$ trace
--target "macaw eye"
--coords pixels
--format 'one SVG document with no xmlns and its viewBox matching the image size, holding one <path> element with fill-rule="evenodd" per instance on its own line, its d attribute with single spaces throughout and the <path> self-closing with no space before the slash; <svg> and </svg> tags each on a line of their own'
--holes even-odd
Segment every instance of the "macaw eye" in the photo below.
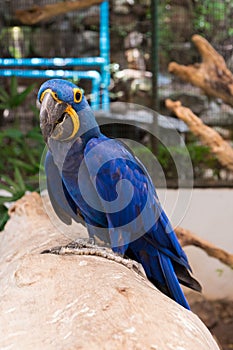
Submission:
<svg viewBox="0 0 233 350">
<path fill-rule="evenodd" d="M 50 93 L 56 102 L 57 101 L 58 103 L 62 103 L 61 102 L 58 97 L 57 93 L 53 91 L 50 89 L 45 89 L 47 90 L 43 91 L 40 97 L 40 102 L 41 104 L 43 100 L 46 94 L 46 93 Z"/>
<path fill-rule="evenodd" d="M 75 88 L 74 90 L 73 88 L 74 96 L 74 102 L 79 103 L 82 99 L 82 92 L 79 88 Z"/>
</svg>

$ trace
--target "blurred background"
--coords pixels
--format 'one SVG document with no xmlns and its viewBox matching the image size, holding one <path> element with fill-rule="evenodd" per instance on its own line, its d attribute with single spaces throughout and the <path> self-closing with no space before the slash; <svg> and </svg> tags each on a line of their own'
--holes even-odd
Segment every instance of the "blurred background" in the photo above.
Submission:
<svg viewBox="0 0 233 350">
<path fill-rule="evenodd" d="M 100 26 L 101 20 L 99 4 L 82 9 L 61 14 L 32 24 L 22 23 L 17 11 L 29 9 L 34 6 L 40 7 L 57 5 L 58 1 L 42 0 L 36 2 L 20 0 L 4 0 L 0 12 L 0 46 L 1 58 L 17 58 L 10 67 L 4 60 L 0 62 L 0 78 L 1 84 L 0 93 L 0 128 L 7 133 L 13 132 L 15 139 L 20 138 L 21 132 L 35 132 L 38 128 L 38 113 L 36 107 L 36 94 L 41 83 L 58 72 L 61 77 L 69 77 L 82 86 L 88 99 L 94 103 L 98 97 L 100 104 L 96 106 L 97 119 L 106 118 L 113 123 L 103 127 L 104 132 L 112 136 L 133 138 L 152 148 L 151 141 L 146 132 L 151 129 L 151 121 L 155 118 L 153 126 L 175 153 L 182 159 L 182 150 L 171 130 L 176 129 L 185 141 L 193 164 L 195 186 L 200 187 L 232 186 L 232 177 L 228 171 L 223 169 L 215 157 L 209 152 L 208 147 L 201 145 L 189 131 L 188 127 L 181 121 L 175 118 L 167 119 L 170 125 L 166 125 L 157 118 L 135 117 L 134 127 L 113 124 L 116 114 L 114 110 L 112 114 L 99 112 L 110 102 L 125 102 L 151 108 L 166 116 L 172 115 L 165 107 L 164 102 L 166 98 L 178 99 L 195 113 L 207 124 L 218 130 L 225 139 L 232 140 L 233 111 L 231 107 L 220 100 L 207 97 L 197 88 L 168 73 L 168 65 L 172 60 L 185 65 L 200 62 L 200 56 L 191 41 L 192 34 L 202 34 L 224 58 L 229 69 L 233 70 L 233 26 L 232 22 L 233 8 L 233 1 L 207 1 L 178 0 L 174 1 L 124 0 L 109 1 L 109 7 L 101 15 L 108 27 L 102 27 L 102 33 L 100 38 Z M 43 62 L 17 65 L 21 58 L 43 58 L 103 58 L 106 62 L 102 65 L 75 65 L 64 67 L 64 63 L 50 63 L 48 68 Z M 165 172 L 169 187 L 177 187 L 176 170 L 168 149 L 158 142 L 155 152 Z M 80 79 L 80 72 L 89 74 L 89 70 L 101 73 L 99 86 L 93 90 L 94 81 L 89 78 Z M 48 73 L 42 79 L 37 71 L 41 68 Z M 122 119 L 127 119 L 127 109 L 121 108 Z M 5 161 L 9 155 L 0 164 L 1 171 L 6 168 Z M 8 139 L 0 137 L 6 143 L 13 142 L 10 134 Z M 15 78 L 9 75 L 14 75 L 13 69 L 18 70 L 19 77 Z M 68 70 L 70 75 L 62 75 L 62 69 Z M 40 145 L 35 150 L 40 154 Z M 38 140 L 39 136 L 33 134 Z M 105 100 L 100 99 L 105 95 Z"/>
</svg>

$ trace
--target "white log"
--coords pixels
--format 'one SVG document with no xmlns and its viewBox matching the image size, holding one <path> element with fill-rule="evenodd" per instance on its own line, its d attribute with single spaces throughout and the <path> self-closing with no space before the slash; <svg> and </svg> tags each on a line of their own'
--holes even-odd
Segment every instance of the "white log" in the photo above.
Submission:
<svg viewBox="0 0 233 350">
<path fill-rule="evenodd" d="M 32 193 L 17 202 L 10 210 L 11 218 L 1 234 L 0 247 L 0 349 L 50 349 L 100 349 L 115 350 L 119 349 L 190 350 L 194 349 L 203 350 L 215 350 L 219 348 L 208 330 L 197 316 L 183 308 L 161 293 L 144 278 L 121 264 L 103 258 L 92 256 L 63 256 L 48 254 L 40 255 L 41 250 L 68 243 L 68 239 L 55 229 L 44 212 L 39 195 Z"/>
</svg>

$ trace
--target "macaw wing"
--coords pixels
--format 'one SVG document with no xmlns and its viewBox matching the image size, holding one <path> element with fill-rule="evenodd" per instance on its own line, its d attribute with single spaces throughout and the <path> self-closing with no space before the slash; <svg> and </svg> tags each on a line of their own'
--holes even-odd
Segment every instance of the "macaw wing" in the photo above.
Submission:
<svg viewBox="0 0 233 350">
<path fill-rule="evenodd" d="M 116 142 L 125 147 L 138 164 L 142 170 L 147 179 L 149 185 L 147 190 L 153 194 L 153 196 L 149 198 L 153 203 L 152 207 L 150 211 L 151 215 L 154 211 L 155 216 L 154 219 L 156 223 L 156 232 L 152 238 L 153 242 L 154 247 L 161 250 L 173 259 L 175 260 L 179 260 L 179 263 L 181 263 L 180 259 L 182 259 L 184 266 L 189 267 L 187 257 L 183 250 L 182 250 L 172 227 L 168 218 L 161 205 L 153 183 L 151 178 L 146 168 L 142 162 L 134 155 L 132 151 L 123 141 L 117 140 Z M 144 238 L 148 240 L 149 237 Z M 152 243 L 150 239 L 149 239 L 151 243 Z"/>
<path fill-rule="evenodd" d="M 195 289 L 200 290 L 200 285 L 191 276 L 188 272 L 189 266 L 187 258 L 179 243 L 166 215 L 162 209 L 151 180 L 145 169 L 135 157 L 120 143 L 102 136 L 97 139 L 91 139 L 88 143 L 85 149 L 84 158 L 92 183 L 100 199 L 101 204 L 105 211 L 108 223 L 108 228 L 112 249 L 116 252 L 126 255 L 136 260 L 142 264 L 149 279 L 162 290 L 185 307 L 189 307 L 178 281 L 178 279 L 184 284 Z"/>
<path fill-rule="evenodd" d="M 124 253 L 127 248 L 129 243 L 143 235 L 153 225 L 156 215 L 158 218 L 159 212 L 153 204 L 155 197 L 154 191 L 148 191 L 150 184 L 148 177 L 134 156 L 120 143 L 115 140 L 104 137 L 94 138 L 89 141 L 85 149 L 84 158 L 92 183 L 100 199 L 101 204 L 104 209 L 108 223 L 108 227 L 111 243 L 113 250 Z M 153 216 L 150 215 L 153 208 Z"/>
<path fill-rule="evenodd" d="M 53 160 L 52 154 L 48 151 L 46 155 L 45 164 L 45 168 L 47 183 L 47 188 L 50 200 L 53 208 L 56 214 L 60 219 L 63 222 L 68 225 L 71 225 L 72 219 L 81 224 L 85 225 L 84 221 L 78 213 L 78 207 L 69 194 L 59 173 L 59 171 Z"/>
</svg>

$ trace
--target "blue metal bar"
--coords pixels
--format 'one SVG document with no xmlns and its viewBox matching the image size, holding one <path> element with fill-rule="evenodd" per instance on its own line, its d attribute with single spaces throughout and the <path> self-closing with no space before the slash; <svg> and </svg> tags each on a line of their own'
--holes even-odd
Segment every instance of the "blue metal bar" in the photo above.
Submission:
<svg viewBox="0 0 233 350">
<path fill-rule="evenodd" d="M 91 79 L 92 81 L 92 93 L 91 104 L 93 109 L 95 110 L 99 109 L 100 103 L 100 88 L 102 95 L 102 109 L 109 110 L 109 94 L 108 87 L 110 82 L 109 61 L 110 63 L 109 54 L 110 49 L 109 28 L 109 4 L 106 0 L 100 4 L 100 39 L 99 43 L 100 53 L 100 57 L 65 58 L 58 57 L 52 58 L 23 58 L 19 59 L 11 58 L 0 58 L 0 67 L 4 68 L 7 67 L 29 67 L 25 70 L 15 69 L 11 68 L 5 69 L 0 69 L 0 76 L 8 77 L 13 76 L 33 78 L 56 78 Z M 94 67 L 96 66 L 100 67 L 100 74 L 97 70 L 83 71 L 77 71 L 63 70 L 64 68 L 70 66 L 90 66 Z M 33 69 L 29 70 L 29 68 L 38 67 L 42 70 Z M 52 67 L 58 67 L 62 69 L 56 70 Z M 51 69 L 45 69 L 45 67 L 51 67 Z"/>
<path fill-rule="evenodd" d="M 94 57 L 72 58 L 64 58 L 57 57 L 53 58 L 23 58 L 19 59 L 11 58 L 0 58 L 0 65 L 3 66 L 33 66 L 31 67 L 40 66 L 48 66 L 46 67 L 55 66 L 63 67 L 70 66 L 101 66 L 105 64 L 105 58 L 103 57 Z"/>
<path fill-rule="evenodd" d="M 109 110 L 109 93 L 108 88 L 110 81 L 110 76 L 109 65 L 110 61 L 109 56 L 110 47 L 109 30 L 109 6 L 108 1 L 105 1 L 101 3 L 100 8 L 100 55 L 104 60 L 105 64 L 101 66 L 102 84 L 102 109 L 105 110 Z"/>
<path fill-rule="evenodd" d="M 84 71 L 57 70 L 50 69 L 48 70 L 30 70 L 8 69 L 0 69 L 0 76 L 7 77 L 11 76 L 15 76 L 25 78 L 63 78 L 84 79 L 88 79 L 92 80 L 91 103 L 93 110 L 98 110 L 100 106 L 100 98 L 99 94 L 101 82 L 101 76 L 99 72 L 94 70 Z"/>
</svg>

